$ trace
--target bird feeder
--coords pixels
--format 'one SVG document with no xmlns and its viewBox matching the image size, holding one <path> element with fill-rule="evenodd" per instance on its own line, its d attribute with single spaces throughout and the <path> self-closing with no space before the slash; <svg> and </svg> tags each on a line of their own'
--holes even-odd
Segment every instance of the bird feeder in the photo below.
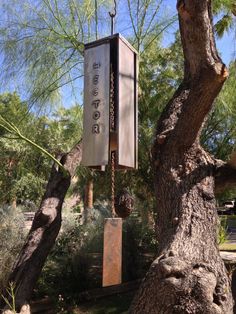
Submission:
<svg viewBox="0 0 236 314">
<path fill-rule="evenodd" d="M 84 110 L 83 133 L 83 148 L 82 165 L 97 169 L 104 170 L 111 160 L 111 152 L 115 152 L 115 169 L 137 169 L 137 73 L 137 52 L 120 34 L 116 34 L 90 43 L 85 45 L 84 60 Z"/>
</svg>

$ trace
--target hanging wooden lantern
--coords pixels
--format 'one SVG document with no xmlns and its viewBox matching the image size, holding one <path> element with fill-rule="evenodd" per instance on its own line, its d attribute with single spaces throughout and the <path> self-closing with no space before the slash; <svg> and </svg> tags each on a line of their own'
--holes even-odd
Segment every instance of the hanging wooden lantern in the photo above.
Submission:
<svg viewBox="0 0 236 314">
<path fill-rule="evenodd" d="M 109 37 L 101 39 L 85 45 L 84 62 L 84 107 L 83 140 L 83 148 L 82 165 L 97 169 L 104 170 L 109 163 L 112 150 L 116 152 L 116 169 L 133 169 L 137 168 L 137 74 L 137 52 L 120 34 L 116 34 Z"/>
</svg>

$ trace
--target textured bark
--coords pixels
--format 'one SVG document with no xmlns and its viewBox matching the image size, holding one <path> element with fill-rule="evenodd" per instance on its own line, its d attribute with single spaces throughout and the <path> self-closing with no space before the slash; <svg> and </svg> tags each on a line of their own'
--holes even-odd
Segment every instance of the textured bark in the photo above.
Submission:
<svg viewBox="0 0 236 314">
<path fill-rule="evenodd" d="M 20 310 L 22 306 L 30 300 L 34 287 L 47 257 L 55 242 L 61 226 L 61 211 L 63 202 L 67 191 L 70 185 L 71 179 L 75 173 L 76 168 L 80 164 L 82 152 L 80 142 L 68 153 L 61 158 L 61 162 L 69 174 L 65 174 L 62 170 L 53 166 L 46 190 L 38 210 L 35 215 L 34 219 L 25 244 L 20 253 L 16 261 L 11 274 L 9 278 L 9 282 L 14 282 L 15 286 L 15 294 L 17 309 Z"/>
<path fill-rule="evenodd" d="M 89 180 L 86 185 L 85 188 L 84 206 L 87 209 L 92 209 L 93 207 L 93 180 Z"/>
<path fill-rule="evenodd" d="M 153 159 L 155 175 L 155 190 L 157 201 L 157 218 L 156 222 L 159 242 L 159 256 L 153 263 L 136 296 L 130 309 L 130 313 L 140 314 L 151 313 L 177 313 L 228 314 L 233 313 L 233 305 L 229 279 L 224 264 L 220 258 L 217 241 L 218 218 L 214 194 L 215 178 L 222 163 L 211 156 L 200 146 L 199 139 L 202 126 L 209 111 L 227 76 L 227 71 L 217 53 L 214 40 L 212 27 L 211 4 L 209 0 L 186 0 L 178 1 L 177 5 L 185 63 L 185 71 L 184 80 L 165 109 L 158 122 L 155 140 L 153 148 Z"/>
</svg>

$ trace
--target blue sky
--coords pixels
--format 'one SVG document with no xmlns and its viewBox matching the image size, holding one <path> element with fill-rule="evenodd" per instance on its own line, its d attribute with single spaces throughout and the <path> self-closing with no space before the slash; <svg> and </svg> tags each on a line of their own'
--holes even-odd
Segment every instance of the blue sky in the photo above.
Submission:
<svg viewBox="0 0 236 314">
<path fill-rule="evenodd" d="M 236 40 L 234 32 L 229 32 L 231 33 L 225 33 L 223 37 L 220 39 L 216 39 L 216 43 L 218 51 L 223 61 L 226 65 L 229 65 L 230 61 L 232 61 L 236 56 Z M 175 27 L 173 27 L 168 30 L 166 35 L 163 39 L 163 44 L 164 46 L 168 46 L 174 39 Z"/>
<path fill-rule="evenodd" d="M 216 43 L 218 51 L 224 63 L 228 66 L 230 62 L 236 57 L 236 40 L 235 35 L 232 31 L 231 33 L 225 33 L 222 39 L 216 39 Z M 62 104 L 67 107 L 73 104 L 77 100 L 81 105 L 83 101 L 83 80 L 82 78 L 76 88 L 77 92 L 77 96 L 71 99 L 71 92 L 67 87 L 63 88 L 62 93 Z M 178 27 L 178 22 L 169 28 L 165 34 L 162 41 L 163 46 L 167 46 L 171 44 L 174 40 L 174 36 Z M 124 26 L 126 25 L 122 25 L 116 29 L 116 32 L 120 32 L 124 37 L 129 30 Z M 170 0 L 166 2 L 171 2 Z"/>
<path fill-rule="evenodd" d="M 224 62 L 228 65 L 230 61 L 236 57 L 236 43 L 235 34 L 233 33 L 226 34 L 228 33 L 226 33 L 222 39 L 219 39 L 216 41 L 217 47 L 222 58 Z"/>
<path fill-rule="evenodd" d="M 230 61 L 236 57 L 236 38 L 235 31 L 231 31 L 228 33 L 226 32 L 223 37 L 224 38 L 218 39 L 216 37 L 216 43 L 218 51 L 223 61 L 226 65 L 229 65 Z M 166 13 L 172 15 L 176 14 L 176 1 L 174 0 L 164 0 L 163 2 L 165 9 Z M 178 27 L 178 23 L 177 23 L 167 31 L 166 37 L 163 41 L 164 45 L 168 45 L 172 40 L 173 42 L 173 35 Z M 217 18 L 215 18 L 215 23 L 217 20 Z"/>
</svg>

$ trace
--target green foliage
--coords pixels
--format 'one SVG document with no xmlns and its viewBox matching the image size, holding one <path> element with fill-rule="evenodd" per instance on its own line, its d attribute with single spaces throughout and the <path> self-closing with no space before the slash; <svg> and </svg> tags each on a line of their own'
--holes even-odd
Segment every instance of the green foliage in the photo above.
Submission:
<svg viewBox="0 0 236 314">
<path fill-rule="evenodd" d="M 54 152 L 55 155 L 64 152 L 69 151 L 80 139 L 82 135 L 83 123 L 83 109 L 80 105 L 76 104 L 77 105 L 72 106 L 68 109 L 64 108 L 65 107 L 60 107 L 54 112 L 50 118 L 43 117 L 46 126 L 44 131 L 45 135 L 45 139 L 44 144 L 49 151 Z"/>
<path fill-rule="evenodd" d="M 234 11 L 235 5 L 235 1 L 233 0 L 215 0 L 212 2 L 213 6 L 213 11 L 216 15 L 217 14 L 223 11 Z"/>
<path fill-rule="evenodd" d="M 153 259 L 157 253 L 157 248 L 158 244 L 156 240 L 156 236 L 154 231 L 150 225 L 145 225 L 141 223 L 136 219 L 131 217 L 124 222 L 123 227 L 123 245 L 122 249 L 123 259 L 123 281 L 129 281 L 141 278 L 144 276 Z"/>
<path fill-rule="evenodd" d="M 0 146 L 2 153 L 0 157 L 2 161 L 0 171 L 0 186 L 2 191 L 0 201 L 0 203 L 10 203 L 13 199 L 23 200 L 28 199 L 37 203 L 40 199 L 44 190 L 48 177 L 52 163 L 51 158 L 57 157 L 71 148 L 81 138 L 82 128 L 82 109 L 78 104 L 69 109 L 59 108 L 51 118 L 43 116 L 38 117 L 29 112 L 29 107 L 26 102 L 21 102 L 17 93 L 0 95 L 0 116 L 7 121 L 10 120 L 10 132 L 6 132 L 5 128 L 0 128 Z M 44 157 L 44 153 L 51 159 Z"/>
<path fill-rule="evenodd" d="M 5 287 L 7 279 L 12 267 L 15 260 L 16 256 L 21 248 L 25 239 L 25 233 L 23 229 L 24 223 L 23 216 L 19 209 L 15 209 L 9 206 L 5 206 L 0 208 L 0 231 L 1 229 L 0 236 L 0 292 Z"/>
<path fill-rule="evenodd" d="M 172 16 L 163 14 L 159 15 L 162 8 L 163 2 L 162 0 L 154 1 L 156 0 L 127 0 L 127 7 L 126 9 L 129 15 L 130 22 L 132 31 L 131 34 L 130 39 L 132 43 L 137 50 L 141 55 L 158 41 L 165 30 L 177 21 L 177 15 Z M 126 6 L 125 2 L 123 6 Z"/>
<path fill-rule="evenodd" d="M 98 214 L 94 215 L 87 224 L 81 225 L 77 215 L 70 213 L 63 215 L 63 222 L 62 231 L 58 238 L 55 246 L 45 266 L 39 281 L 38 290 L 37 294 L 41 296 L 45 294 L 52 296 L 57 300 L 59 295 L 63 296 L 64 300 L 69 301 L 76 300 L 79 292 L 97 287 L 101 287 L 102 279 L 102 264 L 103 242 L 104 214 L 107 215 L 107 208 L 102 208 L 99 204 Z M 136 219 L 131 217 L 124 222 L 123 227 L 123 280 L 125 281 L 139 278 L 143 276 L 147 270 L 152 260 L 148 256 L 153 257 L 157 250 L 154 232 L 150 227 L 143 225 Z M 147 256 L 143 253 L 150 253 Z"/>
<path fill-rule="evenodd" d="M 225 32 L 225 31 L 229 31 L 231 28 L 233 23 L 233 19 L 232 15 L 228 14 L 225 14 L 215 25 L 215 30 L 219 38 L 222 38 Z"/>
<path fill-rule="evenodd" d="M 6 291 L 8 295 L 7 297 L 6 297 L 2 295 L 2 297 L 4 301 L 7 305 L 13 314 L 17 314 L 16 309 L 15 297 L 15 293 L 14 289 L 15 289 L 14 283 L 10 283 L 8 289 L 7 287 Z M 8 301 L 8 296 L 11 299 L 9 300 Z"/>
<path fill-rule="evenodd" d="M 82 226 L 74 219 L 73 215 L 68 215 L 72 218 L 70 226 L 68 220 L 64 216 L 63 221 L 66 220 L 66 227 L 64 231 L 64 224 L 63 224 L 61 233 L 45 267 L 39 282 L 39 293 L 48 293 L 55 296 L 62 295 L 67 298 L 76 296 L 74 295 L 85 289 L 89 289 L 98 284 L 96 281 L 97 279 L 97 273 L 90 274 L 91 268 L 91 263 L 94 262 L 94 254 L 98 253 L 102 251 L 103 236 L 102 235 L 102 225 L 100 220 L 90 224 Z M 94 280 L 94 275 L 96 279 Z"/>
<path fill-rule="evenodd" d="M 24 84 L 24 92 L 27 85 L 31 105 L 47 103 L 49 99 L 53 100 L 55 95 L 63 91 L 62 87 L 76 82 L 77 78 L 83 74 L 82 68 L 83 58 L 83 43 L 94 38 L 95 30 L 99 31 L 100 36 L 110 33 L 106 16 L 113 3 L 101 1 L 97 1 L 97 12 L 93 2 L 85 0 L 81 1 L 73 0 L 68 0 L 62 3 L 57 0 L 41 0 L 35 5 L 32 1 L 24 0 L 20 5 L 14 0 L 1 2 L 4 10 L 4 18 L 0 27 L 0 37 L 3 43 L 2 48 L 4 58 L 2 73 L 5 79 L 21 76 L 21 80 Z M 137 192 L 136 186 L 143 185 L 143 190 L 139 194 L 152 199 L 152 170 L 150 164 L 150 149 L 154 126 L 162 108 L 176 84 L 176 69 L 173 61 L 176 57 L 174 49 L 161 49 L 160 40 L 165 30 L 176 21 L 176 17 L 160 16 L 162 1 L 141 1 L 131 0 L 125 4 L 130 13 L 127 22 L 130 27 L 130 39 L 140 52 L 140 119 L 141 123 L 140 130 L 140 156 L 141 163 L 137 174 L 131 173 L 118 176 L 117 182 L 120 189 L 129 182 L 131 190 Z M 68 149 L 80 138 L 81 122 L 81 108 L 77 106 L 70 110 L 60 109 L 48 119 L 44 117 L 34 119 L 31 139 L 49 152 L 54 156 Z M 107 197 L 97 186 L 103 186 L 98 175 L 84 169 L 79 169 L 80 187 L 86 182 L 88 177 L 94 177 L 96 185 L 95 195 Z M 48 162 L 41 167 L 45 168 L 48 173 Z M 165 88 L 165 83 L 169 84 L 170 90 Z M 107 188 L 110 180 L 106 177 Z M 161 87 L 156 91 L 157 83 Z M 17 13 L 23 11 L 21 15 Z"/>
<path fill-rule="evenodd" d="M 12 191 L 13 195 L 15 195 L 17 199 L 22 201 L 27 200 L 37 200 L 43 195 L 45 186 L 45 181 L 43 178 L 37 177 L 34 174 L 30 173 L 26 173 L 26 174 L 20 177 L 15 183 Z"/>
<path fill-rule="evenodd" d="M 94 38 L 94 33 L 96 26 L 95 11 L 96 7 L 94 2 L 90 0 L 67 0 L 62 2 L 57 0 L 42 0 L 36 1 L 24 0 L 20 2 L 15 0 L 2 0 L 1 5 L 2 19 L 0 25 L 0 29 L 1 51 L 4 57 L 1 74 L 3 84 L 10 86 L 13 79 L 17 80 L 23 92 L 28 94 L 31 105 L 50 105 L 54 102 L 56 104 L 60 98 L 64 86 L 71 87 L 71 92 L 73 92 L 76 85 L 73 84 L 82 77 L 83 55 L 84 43 L 90 39 Z M 97 0 L 97 12 L 99 16 L 99 20 L 103 23 L 103 30 L 107 29 L 106 25 L 107 23 L 102 14 L 102 9 L 106 9 L 111 1 Z"/>
<path fill-rule="evenodd" d="M 21 192 L 24 190 L 24 194 L 34 194 L 35 196 L 34 201 L 41 195 L 43 184 L 40 188 L 39 183 L 45 184 L 44 178 L 40 177 L 40 173 L 45 165 L 42 161 L 39 165 L 39 159 L 41 158 L 40 153 L 35 151 L 17 136 L 16 132 L 8 132 L 3 128 L 0 127 L 0 140 L 1 156 L 0 179 L 1 194 L 0 201 L 2 203 L 9 203 L 17 197 L 22 198 Z M 22 102 L 16 93 L 11 94 L 7 93 L 0 95 L 0 116 L 4 119 L 1 121 L 12 121 L 17 128 L 20 128 L 22 132 L 29 135 L 31 138 L 37 134 L 36 119 L 33 114 L 28 113 L 28 106 L 26 102 Z M 28 181 L 29 193 L 18 183 L 20 179 L 25 187 Z"/>
<path fill-rule="evenodd" d="M 227 230 L 228 229 L 227 222 L 227 217 L 223 216 L 220 219 L 220 223 L 218 235 L 218 244 L 220 245 L 226 242 L 228 237 Z"/>
<path fill-rule="evenodd" d="M 232 152 L 235 148 L 236 140 L 236 127 L 235 123 L 236 115 L 236 110 L 235 95 L 236 83 L 235 78 L 236 72 L 235 63 L 231 63 L 229 68 L 230 72 L 230 75 L 216 101 L 215 106 L 208 118 L 208 121 L 202 134 L 202 141 L 203 145 L 207 147 L 207 149 L 219 159 L 228 160 Z"/>
<path fill-rule="evenodd" d="M 229 67 L 229 72 L 230 74 L 228 80 L 226 81 L 222 90 L 215 102 L 215 106 L 209 116 L 206 124 L 203 130 L 201 140 L 203 146 L 212 154 L 217 158 L 225 161 L 229 160 L 232 153 L 236 148 L 236 127 L 235 123 L 236 119 L 236 105 L 235 100 L 236 80 L 235 82 L 236 69 L 235 62 L 232 62 Z M 236 189 L 231 189 L 217 195 L 217 199 L 221 200 L 235 198 L 236 194 Z"/>
<path fill-rule="evenodd" d="M 218 20 L 216 24 L 215 25 L 215 30 L 218 37 L 221 38 L 224 34 L 226 32 L 232 31 L 233 28 L 235 24 L 236 8 L 235 1 L 233 0 L 214 0 L 213 3 L 213 11 L 215 15 L 218 15 Z"/>
</svg>

